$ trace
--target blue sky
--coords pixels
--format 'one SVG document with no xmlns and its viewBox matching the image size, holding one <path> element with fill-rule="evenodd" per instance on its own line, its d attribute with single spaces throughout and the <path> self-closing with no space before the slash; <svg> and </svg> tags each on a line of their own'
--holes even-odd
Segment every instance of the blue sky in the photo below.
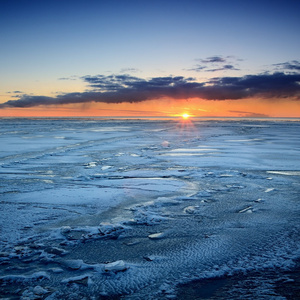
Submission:
<svg viewBox="0 0 300 300">
<path fill-rule="evenodd" d="M 192 77 L 198 82 L 206 81 L 210 78 L 224 76 L 239 76 L 261 74 L 265 72 L 283 71 L 286 64 L 294 64 L 296 70 L 300 60 L 299 54 L 300 44 L 299 32 L 300 26 L 300 1 L 295 0 L 283 1 L 200 1 L 162 1 L 128 1 L 124 0 L 114 1 L 50 1 L 46 0 L 40 1 L 5 1 L 1 0 L 0 19 L 0 67 L 0 103 L 16 99 L 19 94 L 53 96 L 64 93 L 81 92 L 89 88 L 85 76 L 127 74 L 141 78 L 177 76 Z M 22 91 L 13 98 L 10 97 L 13 91 Z"/>
</svg>

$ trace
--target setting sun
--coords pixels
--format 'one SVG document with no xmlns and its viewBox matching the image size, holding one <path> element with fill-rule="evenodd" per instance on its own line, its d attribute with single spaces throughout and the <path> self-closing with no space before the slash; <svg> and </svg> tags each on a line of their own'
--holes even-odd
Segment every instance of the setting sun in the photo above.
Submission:
<svg viewBox="0 0 300 300">
<path fill-rule="evenodd" d="M 182 114 L 182 118 L 185 119 L 187 119 L 191 116 L 187 113 L 183 113 L 185 114 Z"/>
</svg>

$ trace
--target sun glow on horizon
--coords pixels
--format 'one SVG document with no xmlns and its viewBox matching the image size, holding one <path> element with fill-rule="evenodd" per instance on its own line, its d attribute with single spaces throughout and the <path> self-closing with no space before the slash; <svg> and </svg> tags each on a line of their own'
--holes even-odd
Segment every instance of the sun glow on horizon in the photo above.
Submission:
<svg viewBox="0 0 300 300">
<path fill-rule="evenodd" d="M 187 113 L 183 113 L 182 116 L 182 118 L 186 120 L 190 118 L 190 115 Z"/>
</svg>

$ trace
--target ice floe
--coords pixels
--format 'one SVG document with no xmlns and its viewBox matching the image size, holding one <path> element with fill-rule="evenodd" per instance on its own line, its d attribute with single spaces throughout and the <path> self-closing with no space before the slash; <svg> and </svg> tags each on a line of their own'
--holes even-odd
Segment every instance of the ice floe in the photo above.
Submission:
<svg viewBox="0 0 300 300">
<path fill-rule="evenodd" d="M 300 123 L 220 120 L 208 121 L 193 121 L 193 129 L 179 127 L 176 121 L 92 120 L 61 119 L 37 120 L 1 119 L 0 140 L 1 145 L 0 162 L 1 187 L 0 293 L 12 299 L 89 299 L 121 297 L 125 299 L 175 299 L 178 285 L 189 281 L 256 272 L 262 276 L 267 269 L 290 271 L 300 256 L 299 227 L 299 135 Z"/>
</svg>

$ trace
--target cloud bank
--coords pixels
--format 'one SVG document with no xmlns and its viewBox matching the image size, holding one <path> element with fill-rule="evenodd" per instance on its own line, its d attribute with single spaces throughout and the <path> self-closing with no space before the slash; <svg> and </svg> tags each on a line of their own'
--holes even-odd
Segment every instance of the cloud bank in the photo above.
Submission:
<svg viewBox="0 0 300 300">
<path fill-rule="evenodd" d="M 247 75 L 240 77 L 217 77 L 205 82 L 198 82 L 192 77 L 175 76 L 159 77 L 154 77 L 149 79 L 145 79 L 124 74 L 122 75 L 111 75 L 107 76 L 103 75 L 81 77 L 81 79 L 87 83 L 90 89 L 84 92 L 80 92 L 61 94 L 55 97 L 27 95 L 27 94 L 22 95 L 16 100 L 10 100 L 0 105 L 0 108 L 24 108 L 45 105 L 57 105 L 81 103 L 93 102 L 112 103 L 120 103 L 124 102 L 133 103 L 162 98 L 181 99 L 197 98 L 207 100 L 235 100 L 253 97 L 262 98 L 279 99 L 292 98 L 296 100 L 300 100 L 300 73 L 289 73 L 277 72 L 272 74 Z"/>
</svg>

